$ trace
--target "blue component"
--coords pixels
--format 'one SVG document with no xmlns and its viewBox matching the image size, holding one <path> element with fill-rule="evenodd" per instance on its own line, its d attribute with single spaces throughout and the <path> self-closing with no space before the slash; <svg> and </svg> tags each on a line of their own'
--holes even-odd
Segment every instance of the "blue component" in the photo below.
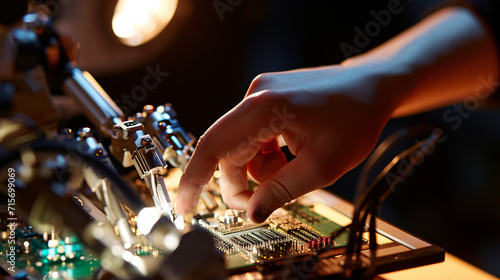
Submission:
<svg viewBox="0 0 500 280">
<path fill-rule="evenodd" d="M 171 138 L 172 141 L 177 145 L 178 149 L 182 149 L 183 147 L 183 146 L 176 136 L 172 135 Z"/>
</svg>

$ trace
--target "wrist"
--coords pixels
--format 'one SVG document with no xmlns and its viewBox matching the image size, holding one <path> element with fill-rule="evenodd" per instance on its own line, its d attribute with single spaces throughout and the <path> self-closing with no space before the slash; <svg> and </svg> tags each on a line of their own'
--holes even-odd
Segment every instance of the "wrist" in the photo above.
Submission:
<svg viewBox="0 0 500 280">
<path fill-rule="evenodd" d="M 407 102 L 414 91 L 416 85 L 418 80 L 418 69 L 414 69 L 413 64 L 405 62 L 401 60 L 392 58 L 388 58 L 368 53 L 351 58 L 341 63 L 342 66 L 349 68 L 355 68 L 367 74 L 367 80 L 374 80 L 375 82 L 371 83 L 372 89 L 371 93 L 374 107 L 378 112 L 388 116 L 388 118 L 400 115 L 399 111 Z"/>
</svg>

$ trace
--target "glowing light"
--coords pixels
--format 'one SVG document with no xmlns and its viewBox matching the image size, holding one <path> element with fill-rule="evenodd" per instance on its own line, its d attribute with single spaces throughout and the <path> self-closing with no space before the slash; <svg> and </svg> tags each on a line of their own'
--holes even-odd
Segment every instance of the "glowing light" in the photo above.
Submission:
<svg viewBox="0 0 500 280">
<path fill-rule="evenodd" d="M 161 211 L 158 208 L 154 207 L 146 207 L 141 210 L 137 216 L 137 227 L 140 232 L 144 235 L 148 235 L 152 228 L 160 218 L 162 215 Z"/>
<path fill-rule="evenodd" d="M 131 252 L 127 251 L 125 251 L 122 255 L 122 257 L 125 261 L 130 262 L 131 260 L 134 256 Z"/>
<path fill-rule="evenodd" d="M 130 46 L 136 46 L 141 45 L 155 38 L 158 34 L 162 32 L 171 20 L 177 8 L 178 0 L 118 0 L 114 13 L 112 21 L 112 27 L 113 31 L 123 44 Z"/>
<path fill-rule="evenodd" d="M 180 241 L 178 237 L 176 235 L 172 234 L 168 234 L 164 237 L 163 241 L 165 248 L 168 250 L 174 251 L 177 247 L 178 246 Z"/>
<path fill-rule="evenodd" d="M 117 14 L 113 17 L 112 22 L 112 27 L 115 34 L 117 36 L 120 38 L 124 38 L 128 37 L 132 35 L 134 31 L 134 26 L 132 22 L 130 22 L 125 14 Z"/>
<path fill-rule="evenodd" d="M 159 9 L 161 5 L 161 0 L 146 0 L 144 1 L 143 1 L 148 10 L 153 11 Z"/>
</svg>

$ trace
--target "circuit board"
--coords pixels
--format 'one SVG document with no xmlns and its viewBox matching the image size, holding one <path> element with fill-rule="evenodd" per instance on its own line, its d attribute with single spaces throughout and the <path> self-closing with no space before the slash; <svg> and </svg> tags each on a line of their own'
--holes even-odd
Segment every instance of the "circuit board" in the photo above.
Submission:
<svg viewBox="0 0 500 280">
<path fill-rule="evenodd" d="M 280 268 L 284 262 L 299 262 L 316 254 L 327 250 L 333 255 L 340 255 L 347 244 L 348 231 L 336 236 L 334 241 L 331 237 L 332 233 L 342 228 L 339 224 L 315 211 L 314 204 L 308 205 L 299 199 L 274 212 L 264 223 L 255 224 L 248 217 L 246 211 L 229 209 L 222 199 L 216 180 L 206 186 L 207 192 L 212 199 L 211 204 L 201 199 L 196 208 L 196 215 L 189 221 L 185 219 L 186 225 L 191 224 L 205 229 L 213 238 L 216 251 L 224 257 L 227 273 L 231 275 L 246 272 L 259 270 L 263 268 Z M 101 260 L 91 254 L 75 236 L 67 233 L 59 232 L 57 228 L 47 231 L 36 230 L 19 217 L 14 233 L 7 225 L 9 217 L 6 212 L 0 214 L 1 223 L 0 256 L 0 265 L 5 273 L 12 275 L 22 270 L 40 279 L 90 279 L 101 269 Z M 127 250 L 134 255 L 149 261 L 161 261 L 167 254 L 162 247 L 150 243 L 137 229 L 137 215 L 124 206 L 131 232 L 134 236 L 134 242 Z M 172 197 L 176 196 L 176 190 L 181 173 L 178 169 L 171 169 L 165 182 Z M 9 254 L 12 250 L 13 244 L 16 257 L 14 270 L 9 264 Z M 15 244 L 8 238 L 12 231 L 15 237 Z M 95 200 L 96 211 L 100 211 L 99 201 Z M 118 229 L 114 228 L 118 236 Z"/>
<path fill-rule="evenodd" d="M 215 246 L 219 253 L 224 256 L 228 273 L 232 274 L 256 270 L 259 265 L 271 264 L 280 260 L 293 259 L 299 260 L 303 258 L 312 256 L 317 250 L 343 248 L 347 243 L 347 233 L 341 234 L 333 240 L 330 237 L 331 233 L 341 228 L 338 224 L 318 214 L 308 207 L 300 205 L 295 205 L 294 209 L 281 208 L 262 224 L 256 224 L 249 220 L 245 211 L 226 209 L 219 209 L 211 213 L 195 216 L 192 222 L 209 231 L 214 240 Z M 15 230 L 16 240 L 15 248 L 16 254 L 16 272 L 23 270 L 34 276 L 45 279 L 88 279 L 100 269 L 100 261 L 90 253 L 86 251 L 83 245 L 74 237 L 67 237 L 63 238 L 53 233 L 40 233 L 28 226 L 21 226 Z M 147 255 L 154 257 L 162 257 L 164 252 L 159 248 L 145 244 L 136 244 L 133 249 L 133 253 L 140 256 Z M 9 273 L 8 254 L 11 245 L 5 237 L 0 242 L 0 266 Z"/>
<path fill-rule="evenodd" d="M 40 279 L 88 279 L 101 267 L 100 262 L 96 257 L 84 249 L 83 245 L 75 238 L 67 237 L 64 241 L 54 237 L 56 235 L 44 235 L 39 233 L 29 226 L 21 226 L 14 231 L 16 238 L 15 244 L 9 244 L 8 240 L 4 238 L 6 231 L 2 231 L 2 239 L 0 243 L 0 265 L 4 271 L 10 274 L 19 273 L 23 271 L 31 275 Z M 15 255 L 15 259 L 11 259 L 11 255 Z M 15 266 L 10 265 L 15 262 Z"/>
<path fill-rule="evenodd" d="M 255 224 L 248 219 L 245 211 L 239 211 L 230 209 L 216 212 L 197 217 L 197 223 L 210 232 L 214 239 L 216 249 L 226 258 L 226 267 L 229 273 L 239 273 L 246 271 L 254 270 L 256 266 L 287 259 L 299 259 L 312 256 L 316 252 L 323 249 L 338 249 L 347 245 L 347 232 L 341 234 L 334 240 L 330 238 L 331 234 L 342 227 L 338 224 L 316 213 L 306 206 L 296 205 L 294 210 L 280 208 L 262 224 Z"/>
</svg>

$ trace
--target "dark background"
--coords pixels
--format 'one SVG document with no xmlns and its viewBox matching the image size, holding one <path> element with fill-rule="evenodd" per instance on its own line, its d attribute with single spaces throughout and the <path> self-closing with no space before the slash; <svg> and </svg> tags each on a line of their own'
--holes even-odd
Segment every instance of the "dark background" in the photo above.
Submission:
<svg viewBox="0 0 500 280">
<path fill-rule="evenodd" d="M 345 58 L 339 46 L 342 41 L 353 45 L 354 26 L 362 28 L 373 19 L 369 12 L 387 8 L 388 1 L 342 1 L 244 0 L 239 4 L 223 14 L 224 20 L 220 20 L 212 1 L 192 1 L 192 11 L 182 28 L 162 55 L 136 69 L 95 77 L 114 99 L 141 84 L 147 64 L 153 66 L 159 63 L 161 70 L 171 74 L 139 105 L 172 103 L 178 112 L 181 123 L 189 131 L 199 137 L 216 120 L 240 101 L 253 78 L 259 73 L 339 63 Z M 500 277 L 500 174 L 500 113 L 493 109 L 478 110 L 462 120 L 462 124 L 456 130 L 443 120 L 444 109 L 406 118 L 392 120 L 384 131 L 382 139 L 399 127 L 421 120 L 432 120 L 442 124 L 448 137 L 414 174 L 388 197 L 381 212 L 382 217 L 411 232 L 443 247 L 448 251 Z M 393 16 L 389 25 L 383 28 L 379 35 L 375 36 L 363 51 L 369 50 L 417 22 L 436 1 L 402 1 L 403 12 Z M 355 168 L 328 189 L 352 201 L 359 169 Z"/>
</svg>

